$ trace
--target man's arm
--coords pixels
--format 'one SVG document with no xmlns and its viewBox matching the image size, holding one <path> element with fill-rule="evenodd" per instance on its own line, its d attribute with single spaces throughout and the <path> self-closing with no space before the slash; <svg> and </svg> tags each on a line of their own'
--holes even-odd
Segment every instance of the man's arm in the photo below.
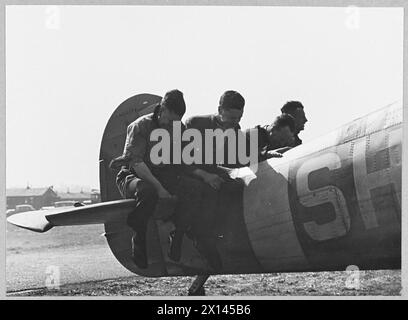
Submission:
<svg viewBox="0 0 408 320">
<path fill-rule="evenodd" d="M 221 185 L 224 181 L 221 177 L 216 174 L 210 173 L 204 170 L 205 166 L 206 165 L 200 164 L 202 165 L 196 164 L 192 166 L 190 164 L 190 168 L 189 172 L 193 175 L 200 178 L 206 183 L 210 185 L 213 188 L 217 190 L 219 189 Z M 202 135 L 203 140 L 205 139 L 203 133 L 205 129 L 198 123 L 201 121 L 196 121 L 197 117 L 191 117 L 186 120 L 185 124 L 185 128 L 188 129 L 193 128 L 198 130 L 202 133 L 203 137 Z M 205 150 L 198 150 L 202 152 Z"/>
<path fill-rule="evenodd" d="M 293 148 L 291 147 L 283 147 L 281 148 L 280 148 L 272 150 L 265 150 L 261 152 L 261 156 L 263 159 L 264 160 L 272 158 L 278 158 L 282 157 L 282 154 L 291 149 Z"/>
<path fill-rule="evenodd" d="M 171 195 L 161 184 L 151 172 L 147 165 L 143 162 L 139 162 L 134 164 L 133 164 L 132 168 L 133 168 L 138 177 L 152 184 L 158 193 L 159 198 L 167 198 L 171 197 Z"/>
<path fill-rule="evenodd" d="M 226 181 L 219 176 L 219 175 L 211 173 L 209 173 L 202 169 L 196 168 L 196 169 L 192 171 L 192 174 L 200 178 L 206 183 L 208 184 L 213 188 L 217 190 L 218 190 L 223 182 L 225 182 Z"/>
<path fill-rule="evenodd" d="M 151 172 L 149 168 L 144 161 L 144 155 L 145 157 L 148 135 L 149 131 L 147 127 L 149 123 L 140 121 L 137 121 L 129 125 L 127 132 L 127 140 L 126 138 L 124 153 L 129 160 L 129 166 L 132 167 L 138 177 L 152 184 L 156 190 L 160 198 L 166 198 L 171 197 L 170 193 L 166 190 Z"/>
</svg>

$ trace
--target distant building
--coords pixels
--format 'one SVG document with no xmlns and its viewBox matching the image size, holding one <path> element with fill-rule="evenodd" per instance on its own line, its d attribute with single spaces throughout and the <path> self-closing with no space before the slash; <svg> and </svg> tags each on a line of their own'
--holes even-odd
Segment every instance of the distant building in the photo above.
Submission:
<svg viewBox="0 0 408 320">
<path fill-rule="evenodd" d="M 93 190 L 90 192 L 83 192 L 85 191 L 77 192 L 68 192 L 70 191 L 64 192 L 59 192 L 57 193 L 58 199 L 57 201 L 71 201 L 87 203 L 95 203 L 100 202 L 100 194 L 98 190 Z"/>
<path fill-rule="evenodd" d="M 56 200 L 58 202 L 58 196 L 54 191 L 52 186 L 43 188 L 32 188 L 27 186 L 26 188 L 11 188 L 6 190 L 7 205 L 7 209 L 15 209 L 16 205 L 24 204 L 28 204 L 32 205 L 35 209 L 39 209 L 45 206 L 52 206 Z"/>
</svg>

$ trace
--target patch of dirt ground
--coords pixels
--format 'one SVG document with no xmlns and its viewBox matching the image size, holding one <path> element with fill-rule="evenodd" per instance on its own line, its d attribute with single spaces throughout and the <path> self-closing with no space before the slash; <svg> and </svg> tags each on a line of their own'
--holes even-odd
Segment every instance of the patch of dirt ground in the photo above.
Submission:
<svg viewBox="0 0 408 320">
<path fill-rule="evenodd" d="M 346 271 L 330 272 L 287 273 L 211 276 L 205 286 L 207 296 L 340 296 L 399 296 L 401 291 L 401 270 L 377 270 L 375 271 L 361 271 L 352 274 Z M 185 296 L 189 287 L 194 279 L 193 277 L 144 278 L 139 276 L 66 285 L 59 288 L 50 290 L 45 288 L 18 292 L 9 292 L 7 296 Z"/>
</svg>

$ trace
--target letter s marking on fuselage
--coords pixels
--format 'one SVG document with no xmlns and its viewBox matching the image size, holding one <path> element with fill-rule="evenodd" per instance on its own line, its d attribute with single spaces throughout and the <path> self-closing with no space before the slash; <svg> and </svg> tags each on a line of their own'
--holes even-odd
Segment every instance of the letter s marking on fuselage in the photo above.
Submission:
<svg viewBox="0 0 408 320">
<path fill-rule="evenodd" d="M 312 190 L 309 189 L 309 177 L 312 172 L 326 167 L 330 170 L 339 169 L 341 165 L 340 157 L 335 153 L 327 153 L 307 160 L 299 169 L 296 176 L 297 186 L 297 193 L 301 204 L 306 207 L 314 207 L 322 204 L 329 203 L 333 206 L 335 213 L 335 219 L 323 224 L 319 224 L 315 221 L 309 221 L 304 223 L 304 229 L 313 240 L 322 241 L 343 236 L 350 230 L 350 218 L 345 197 L 340 189 L 335 186 L 329 185 Z"/>
</svg>

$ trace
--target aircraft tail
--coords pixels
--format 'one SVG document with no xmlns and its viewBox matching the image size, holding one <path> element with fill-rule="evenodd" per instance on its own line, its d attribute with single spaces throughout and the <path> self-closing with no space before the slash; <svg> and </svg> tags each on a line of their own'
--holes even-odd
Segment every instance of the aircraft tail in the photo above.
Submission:
<svg viewBox="0 0 408 320">
<path fill-rule="evenodd" d="M 99 203 L 85 206 L 64 208 L 63 207 L 50 210 L 39 210 L 20 213 L 12 215 L 7 218 L 8 222 L 19 227 L 33 231 L 43 233 L 55 226 L 67 226 L 93 224 L 103 224 L 109 222 L 125 222 L 128 215 L 135 207 L 135 200 L 131 199 L 126 199 Z"/>
</svg>

